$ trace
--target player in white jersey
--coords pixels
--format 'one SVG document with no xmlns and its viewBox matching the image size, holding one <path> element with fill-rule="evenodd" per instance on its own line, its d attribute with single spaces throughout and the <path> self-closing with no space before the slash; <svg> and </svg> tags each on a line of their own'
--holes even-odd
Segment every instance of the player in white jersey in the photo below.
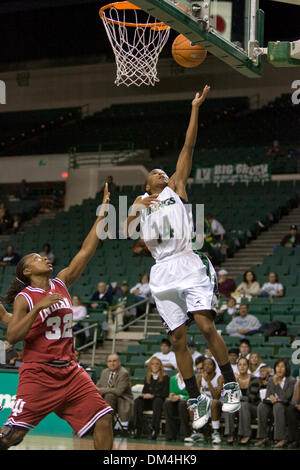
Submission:
<svg viewBox="0 0 300 470">
<path fill-rule="evenodd" d="M 178 159 L 175 172 L 170 179 L 163 170 L 157 169 L 150 172 L 147 180 L 146 193 L 135 200 L 126 223 L 127 233 L 131 236 L 134 227 L 140 222 L 142 237 L 157 263 L 151 269 L 149 285 L 159 313 L 171 339 L 178 367 L 184 379 L 190 398 L 189 402 L 190 408 L 194 413 L 193 427 L 198 430 L 208 422 L 211 399 L 200 392 L 194 375 L 192 358 L 187 347 L 186 325 L 194 320 L 207 341 L 210 350 L 217 361 L 224 379 L 223 397 L 224 395 L 223 411 L 234 412 L 240 408 L 240 391 L 230 364 L 226 346 L 222 337 L 217 333 L 214 322 L 216 303 L 216 291 L 217 279 L 215 271 L 209 259 L 203 253 L 195 253 L 192 248 L 192 216 L 183 203 L 187 202 L 186 185 L 192 166 L 192 157 L 197 137 L 199 108 L 205 100 L 210 88 L 206 85 L 201 95 L 197 93 L 192 103 L 192 110 L 184 144 Z"/>
</svg>

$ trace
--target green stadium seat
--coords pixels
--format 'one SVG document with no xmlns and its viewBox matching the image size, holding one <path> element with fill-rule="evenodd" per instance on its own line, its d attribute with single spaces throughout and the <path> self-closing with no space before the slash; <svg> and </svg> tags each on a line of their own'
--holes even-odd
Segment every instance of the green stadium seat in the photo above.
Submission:
<svg viewBox="0 0 300 470">
<path fill-rule="evenodd" d="M 148 353 L 147 349 L 147 345 L 143 344 L 139 344 L 141 345 L 129 345 L 126 351 L 125 352 L 126 355 L 128 356 L 141 354 L 142 355 Z"/>
<path fill-rule="evenodd" d="M 273 357 L 274 351 L 273 347 L 256 347 L 255 351 L 252 352 L 257 352 L 260 356 L 262 358 L 269 358 Z"/>
<path fill-rule="evenodd" d="M 285 314 L 281 315 L 275 315 L 272 317 L 272 321 L 281 321 L 287 324 L 291 324 L 293 321 L 293 315 L 288 314 Z"/>
<path fill-rule="evenodd" d="M 279 349 L 276 356 L 279 358 L 285 358 L 291 360 L 292 355 L 294 350 L 290 348 L 284 347 L 283 347 Z"/>
<path fill-rule="evenodd" d="M 290 344 L 291 340 L 289 337 L 279 336 L 273 336 L 269 337 L 268 342 L 266 343 L 269 347 L 269 345 L 275 346 L 279 345 L 283 346 L 288 345 Z"/>
</svg>

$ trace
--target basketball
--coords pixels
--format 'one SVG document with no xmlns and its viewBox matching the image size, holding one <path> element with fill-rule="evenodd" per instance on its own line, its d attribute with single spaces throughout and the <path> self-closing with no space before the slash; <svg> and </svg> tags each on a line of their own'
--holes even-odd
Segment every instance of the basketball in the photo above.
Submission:
<svg viewBox="0 0 300 470">
<path fill-rule="evenodd" d="M 187 68 L 191 68 L 199 66 L 205 59 L 207 55 L 207 50 L 202 47 L 203 46 L 197 45 L 192 45 L 191 41 L 181 34 L 177 36 L 172 45 L 172 55 L 175 61 L 181 66 Z"/>
</svg>

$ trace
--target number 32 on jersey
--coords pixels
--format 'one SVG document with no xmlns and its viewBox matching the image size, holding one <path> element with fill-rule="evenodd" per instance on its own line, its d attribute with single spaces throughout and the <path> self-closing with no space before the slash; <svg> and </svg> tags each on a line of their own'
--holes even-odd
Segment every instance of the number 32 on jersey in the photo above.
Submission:
<svg viewBox="0 0 300 470">
<path fill-rule="evenodd" d="M 57 316 L 48 318 L 46 323 L 47 327 L 51 327 L 51 330 L 47 330 L 45 334 L 46 338 L 50 340 L 56 340 L 62 338 L 67 338 L 72 337 L 72 317 L 73 317 L 72 313 L 68 313 L 70 314 L 65 314 L 63 318 Z"/>
</svg>

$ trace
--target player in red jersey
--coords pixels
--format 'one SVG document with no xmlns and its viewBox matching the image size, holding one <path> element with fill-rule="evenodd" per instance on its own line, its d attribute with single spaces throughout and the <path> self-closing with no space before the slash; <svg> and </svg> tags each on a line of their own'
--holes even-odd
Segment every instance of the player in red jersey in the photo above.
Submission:
<svg viewBox="0 0 300 470">
<path fill-rule="evenodd" d="M 5 302 L 14 304 L 13 315 L 9 322 L 6 339 L 13 344 L 24 339 L 23 363 L 19 370 L 19 383 L 14 407 L 4 427 L 0 431 L 0 449 L 6 449 L 21 442 L 25 434 L 36 426 L 44 417 L 53 412 L 67 421 L 80 438 L 93 428 L 94 449 L 111 450 L 113 438 L 111 414 L 113 410 L 102 398 L 93 382 L 83 368 L 73 361 L 74 357 L 71 299 L 67 288 L 78 279 L 97 248 L 99 240 L 96 232 L 98 223 L 105 217 L 105 205 L 78 253 L 73 259 L 68 267 L 61 271 L 55 279 L 51 279 L 53 268 L 47 258 L 34 253 L 27 255 L 21 259 L 16 268 L 16 277 L 6 295 Z M 103 204 L 109 201 L 108 187 L 106 183 L 104 193 Z"/>
</svg>

